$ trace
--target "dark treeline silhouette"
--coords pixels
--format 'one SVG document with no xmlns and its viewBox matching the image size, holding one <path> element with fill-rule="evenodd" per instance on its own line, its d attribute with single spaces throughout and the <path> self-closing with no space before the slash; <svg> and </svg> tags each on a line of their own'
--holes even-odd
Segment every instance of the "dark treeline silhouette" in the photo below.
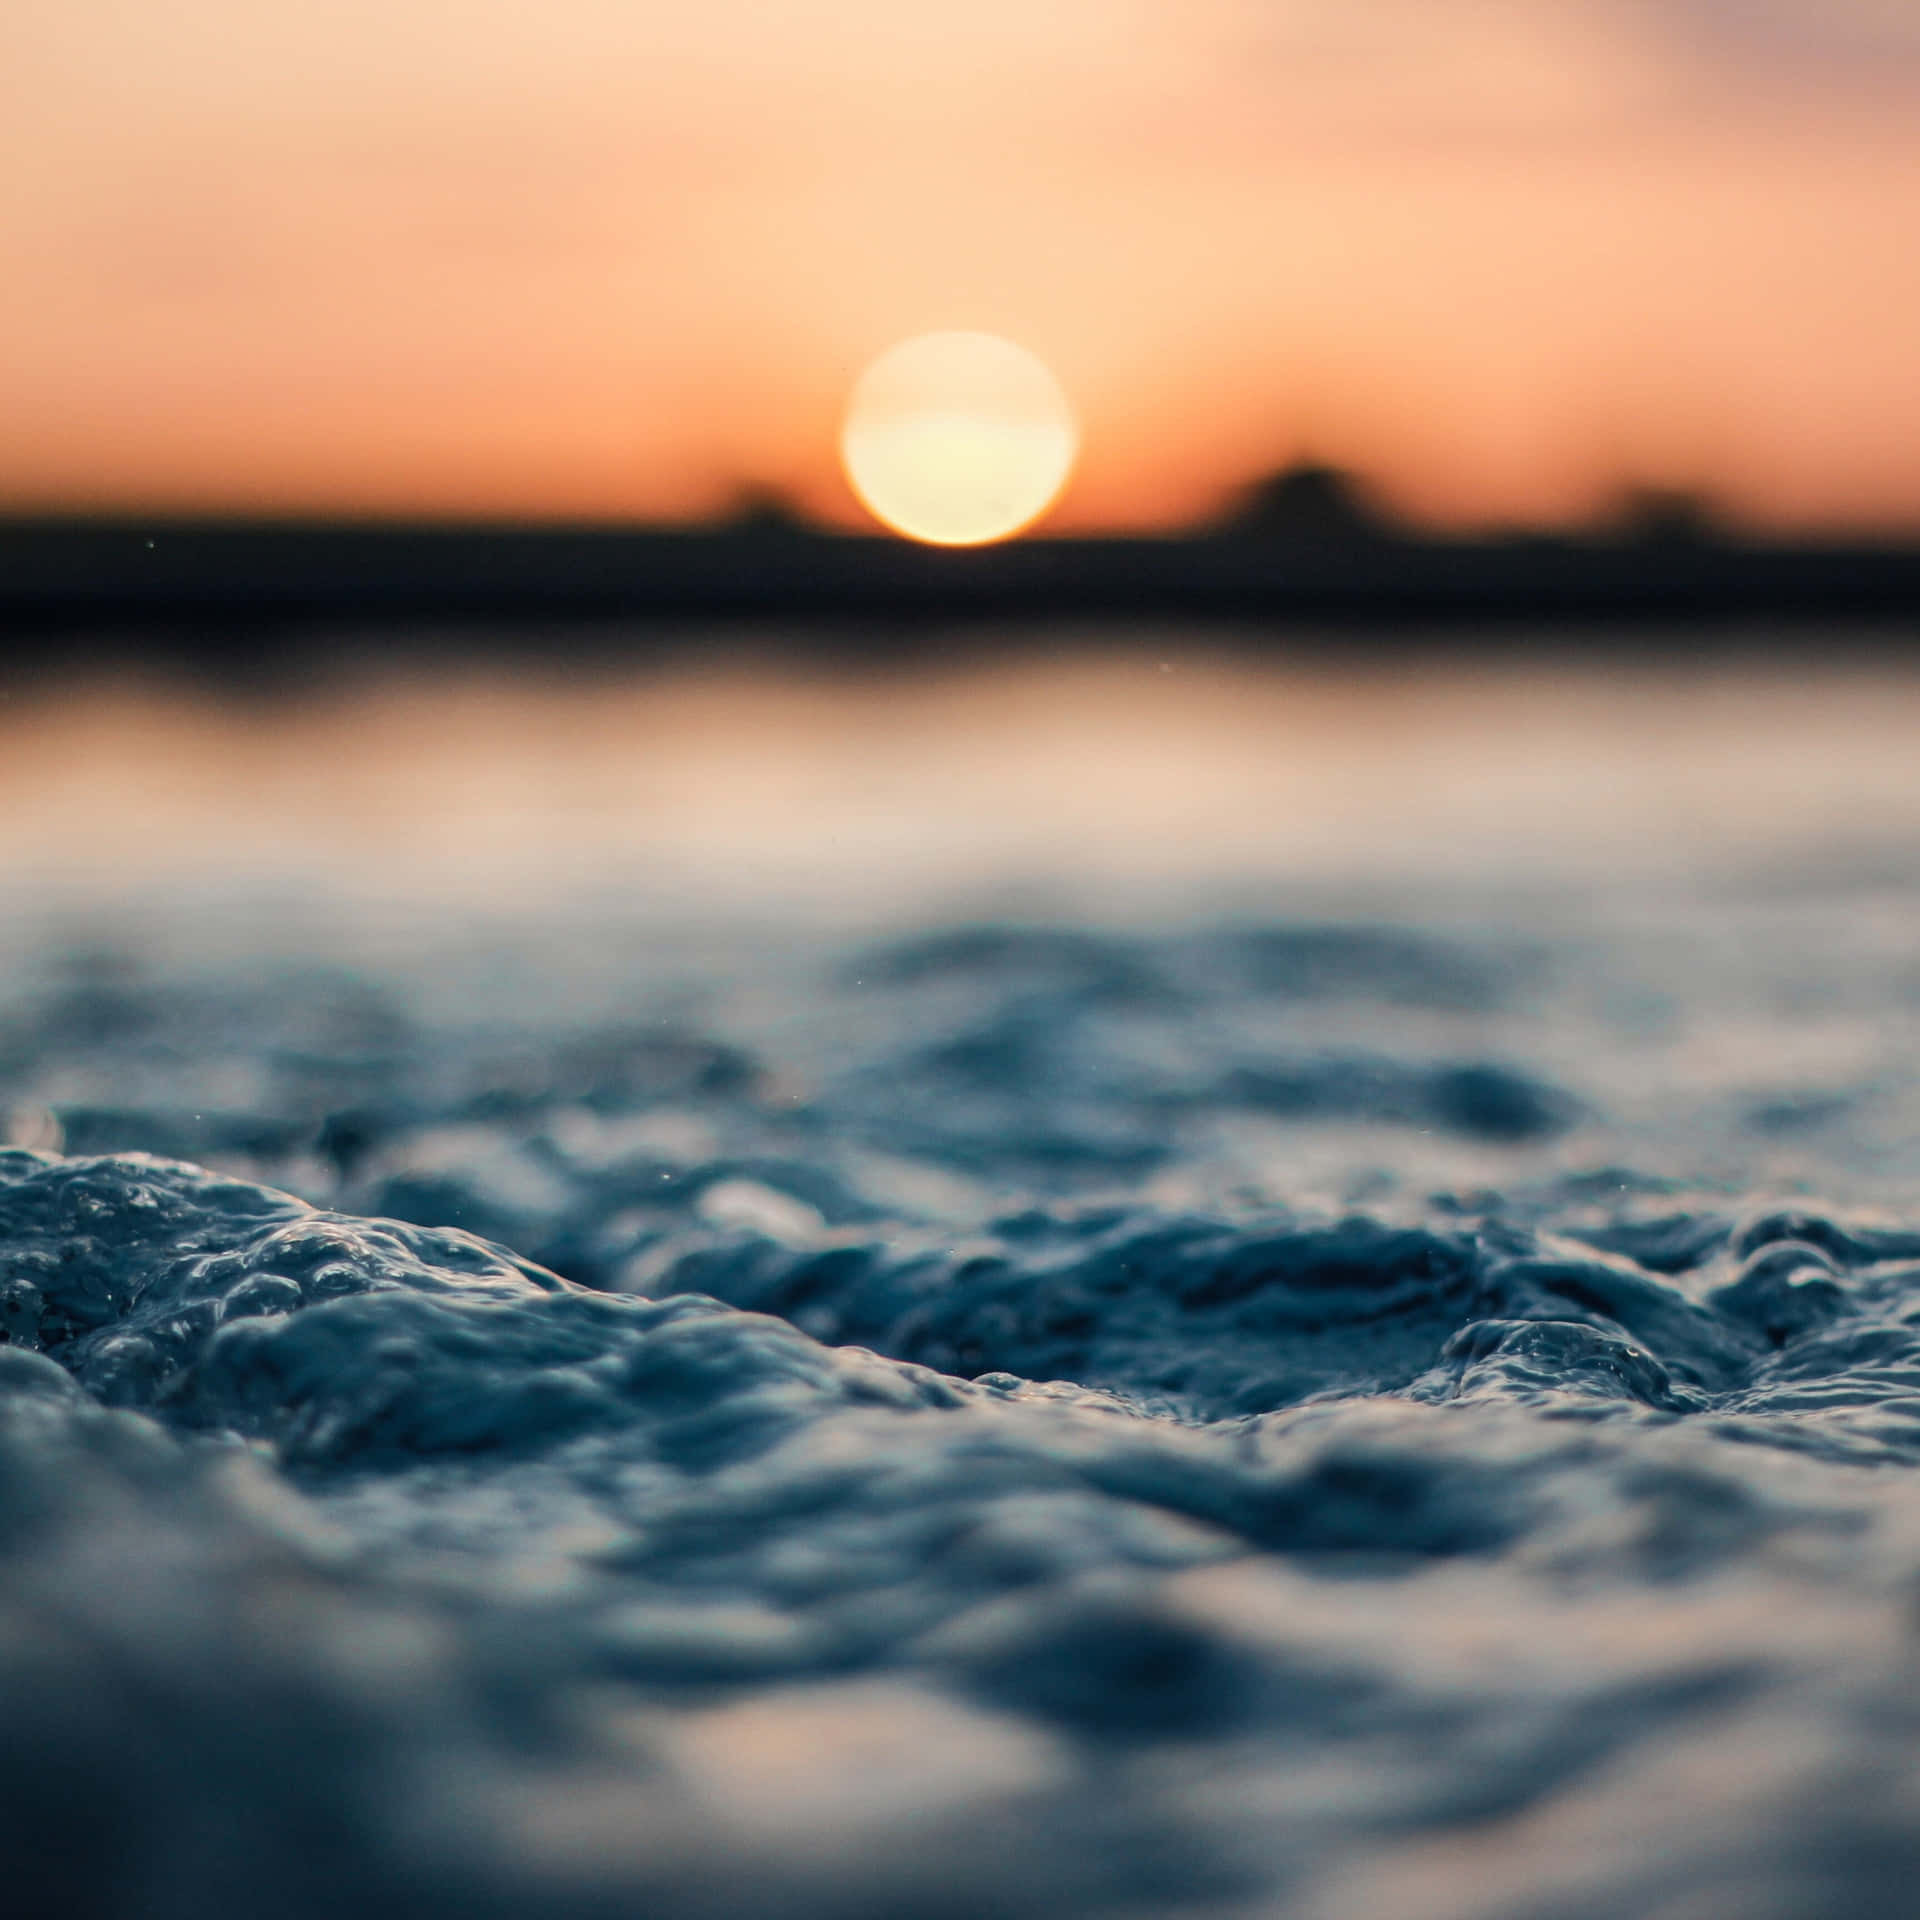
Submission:
<svg viewBox="0 0 1920 1920">
<path fill-rule="evenodd" d="M 186 650 L 212 660 L 297 658 L 316 629 L 378 628 L 392 645 L 484 645 L 513 651 L 597 648 L 631 654 L 693 621 L 780 621 L 794 646 L 828 644 L 870 658 L 907 654 L 958 624 L 1000 631 L 1061 619 L 1213 622 L 1284 635 L 1333 624 L 1391 636 L 1468 628 L 1533 644 L 1569 643 L 1585 631 L 1690 624 L 1848 624 L 1857 635 L 1920 639 L 1920 542 L 1761 539 L 1730 526 L 1699 496 L 1646 486 L 1625 492 L 1589 526 L 1466 537 L 1423 532 L 1398 518 L 1353 474 L 1311 461 L 1287 467 L 1242 491 L 1208 525 L 1158 537 L 1029 538 L 993 547 L 953 551 L 813 526 L 774 490 L 750 489 L 713 522 L 690 528 L 82 518 L 0 520 L 0 635 L 9 668 L 32 670 L 85 652 Z"/>
<path fill-rule="evenodd" d="M 1273 540 L 1312 544 L 1352 545 L 1407 537 L 1407 529 L 1373 498 L 1359 478 L 1334 465 L 1303 461 L 1277 471 L 1240 492 L 1205 532 L 1235 540 Z"/>
<path fill-rule="evenodd" d="M 1385 504 L 1361 477 L 1336 465 L 1304 460 L 1275 471 L 1237 493 L 1217 517 L 1198 531 L 1200 537 L 1336 548 L 1408 542 L 1430 544 L 1443 537 L 1423 532 Z M 1714 502 L 1701 493 L 1677 487 L 1633 483 L 1618 492 L 1588 525 L 1520 529 L 1506 537 L 1516 544 L 1592 542 L 1663 548 L 1737 544 L 1739 537 Z"/>
</svg>

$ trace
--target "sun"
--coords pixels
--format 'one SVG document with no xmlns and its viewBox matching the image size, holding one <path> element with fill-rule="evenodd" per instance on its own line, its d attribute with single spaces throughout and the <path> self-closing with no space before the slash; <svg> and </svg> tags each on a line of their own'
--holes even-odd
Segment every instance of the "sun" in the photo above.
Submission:
<svg viewBox="0 0 1920 1920">
<path fill-rule="evenodd" d="M 1077 426 L 1061 385 L 1037 357 L 1006 339 L 988 333 L 953 331 L 920 335 L 890 348 L 866 368 L 850 396 L 841 435 L 842 458 L 849 480 L 862 503 L 887 527 L 917 541 L 946 546 L 972 546 L 1007 538 L 1035 522 L 1056 500 L 1074 463 L 1079 441 Z"/>
</svg>

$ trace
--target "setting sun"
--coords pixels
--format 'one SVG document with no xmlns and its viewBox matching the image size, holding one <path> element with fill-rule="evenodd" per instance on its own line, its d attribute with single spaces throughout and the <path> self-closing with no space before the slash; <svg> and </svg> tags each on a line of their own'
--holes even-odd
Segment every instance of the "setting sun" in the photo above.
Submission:
<svg viewBox="0 0 1920 1920">
<path fill-rule="evenodd" d="M 850 398 L 840 443 L 850 484 L 868 510 L 893 531 L 933 545 L 968 546 L 1004 539 L 1036 521 L 1058 497 L 1079 447 L 1077 427 L 1065 396 L 1051 372 L 1032 354 L 999 336 L 974 332 L 940 332 L 909 339 L 883 354 L 862 374 Z"/>
</svg>

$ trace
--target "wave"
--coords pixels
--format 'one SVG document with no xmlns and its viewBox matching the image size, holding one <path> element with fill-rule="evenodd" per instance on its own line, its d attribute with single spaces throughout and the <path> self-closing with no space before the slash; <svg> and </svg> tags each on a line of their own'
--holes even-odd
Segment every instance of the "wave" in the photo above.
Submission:
<svg viewBox="0 0 1920 1920">
<path fill-rule="evenodd" d="M 937 1916 L 1103 1914 L 1904 1914 L 1913 1861 L 1914 1602 L 1920 1583 L 1920 1225 L 1687 1167 L 1660 1127 L 1623 1122 L 1605 1054 L 1530 1044 L 1568 1026 L 1562 955 L 1381 930 L 1238 928 L 1181 939 L 963 928 L 841 958 L 757 1026 L 714 1013 L 510 1023 L 426 1018 L 362 978 L 72 982 L 6 1030 L 9 1095 L 75 1148 L 0 1150 L 0 1803 L 13 1910 L 27 1915 L 374 1914 Z M 1339 1148 L 1341 1192 L 1280 1199 L 1247 1172 L 1274 1143 L 1304 1158 Z M 1490 1178 L 1422 1191 L 1419 1156 L 1445 1151 Z M 1274 1095 L 1286 1061 L 1323 1094 Z"/>
</svg>

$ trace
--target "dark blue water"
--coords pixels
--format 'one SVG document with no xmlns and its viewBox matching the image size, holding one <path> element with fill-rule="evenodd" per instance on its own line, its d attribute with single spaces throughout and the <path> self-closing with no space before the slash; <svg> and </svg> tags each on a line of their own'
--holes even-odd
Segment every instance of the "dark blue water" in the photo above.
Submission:
<svg viewBox="0 0 1920 1920">
<path fill-rule="evenodd" d="M 945 922 L 894 936 L 669 942 L 585 913 L 501 946 L 449 937 L 430 957 L 194 958 L 138 942 L 20 941 L 0 1021 L 0 1090 L 15 1148 L 0 1155 L 0 1804 L 7 1912 L 26 1915 L 1004 1916 L 1906 1916 L 1920 1871 L 1920 942 L 1905 882 L 1799 873 L 1731 894 L 1428 918 L 1245 911 L 1157 928 L 1026 918 Z"/>
</svg>

